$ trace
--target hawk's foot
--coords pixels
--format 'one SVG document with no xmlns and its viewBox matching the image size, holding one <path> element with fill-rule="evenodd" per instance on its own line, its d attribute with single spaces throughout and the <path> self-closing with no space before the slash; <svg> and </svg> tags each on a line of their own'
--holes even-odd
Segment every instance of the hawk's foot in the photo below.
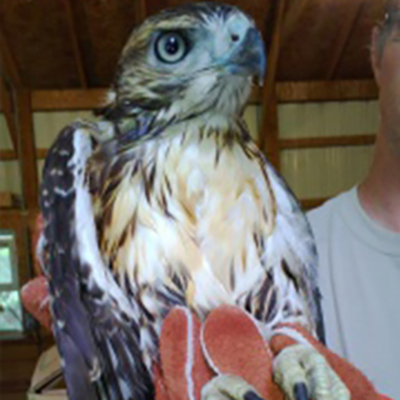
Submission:
<svg viewBox="0 0 400 400">
<path fill-rule="evenodd" d="M 351 396 L 347 388 L 340 379 L 324 358 L 314 347 L 302 344 L 298 344 L 286 348 L 274 359 L 274 379 L 289 400 L 349 400 Z"/>
</svg>

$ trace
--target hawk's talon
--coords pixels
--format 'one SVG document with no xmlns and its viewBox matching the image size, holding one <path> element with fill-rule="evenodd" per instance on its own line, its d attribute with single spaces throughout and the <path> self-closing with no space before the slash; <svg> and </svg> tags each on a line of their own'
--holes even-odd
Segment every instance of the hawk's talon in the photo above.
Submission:
<svg viewBox="0 0 400 400">
<path fill-rule="evenodd" d="M 247 391 L 243 397 L 244 400 L 263 400 L 256 392 L 252 391 Z"/>
<path fill-rule="evenodd" d="M 294 392 L 295 400 L 309 400 L 308 390 L 306 385 L 302 382 L 303 383 L 296 383 L 294 386 Z"/>
<path fill-rule="evenodd" d="M 308 394 L 308 390 L 306 384 L 302 382 L 303 383 L 296 383 L 294 386 L 293 390 L 294 396 L 296 400 L 307 400 L 309 399 Z"/>
<path fill-rule="evenodd" d="M 240 377 L 231 375 L 219 375 L 207 383 L 203 388 L 201 392 L 201 400 L 263 400 L 257 392 L 254 387 L 249 384 Z"/>
</svg>

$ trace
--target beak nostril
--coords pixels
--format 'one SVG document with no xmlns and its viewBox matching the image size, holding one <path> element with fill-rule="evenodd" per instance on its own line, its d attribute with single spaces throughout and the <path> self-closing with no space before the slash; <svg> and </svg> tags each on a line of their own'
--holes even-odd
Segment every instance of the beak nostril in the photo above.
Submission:
<svg viewBox="0 0 400 400">
<path fill-rule="evenodd" d="M 231 36 L 231 40 L 234 42 L 236 42 L 240 39 L 239 35 L 236 34 L 232 34 Z"/>
</svg>

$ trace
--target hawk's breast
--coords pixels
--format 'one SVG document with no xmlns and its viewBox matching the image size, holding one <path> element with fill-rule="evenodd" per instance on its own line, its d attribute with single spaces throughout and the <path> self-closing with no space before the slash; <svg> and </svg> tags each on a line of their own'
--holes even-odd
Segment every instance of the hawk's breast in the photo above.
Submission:
<svg viewBox="0 0 400 400">
<path fill-rule="evenodd" d="M 129 280 L 135 292 L 144 287 L 157 287 L 162 284 L 175 290 L 179 280 L 187 303 L 201 309 L 209 309 L 221 303 L 234 303 L 266 275 L 263 263 L 265 244 L 274 228 L 275 218 L 275 202 L 268 178 L 265 174 L 260 158 L 243 140 L 228 131 L 204 131 L 188 124 L 181 133 L 146 142 L 132 152 L 130 157 L 123 165 L 116 181 L 108 184 L 114 191 L 100 209 L 104 217 L 100 240 L 102 251 L 123 283 Z"/>
</svg>

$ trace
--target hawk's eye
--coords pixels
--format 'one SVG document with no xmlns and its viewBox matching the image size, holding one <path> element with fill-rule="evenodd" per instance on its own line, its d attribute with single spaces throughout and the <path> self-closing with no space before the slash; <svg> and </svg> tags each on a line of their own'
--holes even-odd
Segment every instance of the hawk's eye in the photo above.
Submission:
<svg viewBox="0 0 400 400">
<path fill-rule="evenodd" d="M 155 50 L 157 58 L 161 61 L 167 63 L 176 63 L 182 60 L 186 56 L 188 49 L 187 41 L 185 39 L 180 33 L 176 32 L 168 32 L 160 35 L 155 44 Z"/>
</svg>

